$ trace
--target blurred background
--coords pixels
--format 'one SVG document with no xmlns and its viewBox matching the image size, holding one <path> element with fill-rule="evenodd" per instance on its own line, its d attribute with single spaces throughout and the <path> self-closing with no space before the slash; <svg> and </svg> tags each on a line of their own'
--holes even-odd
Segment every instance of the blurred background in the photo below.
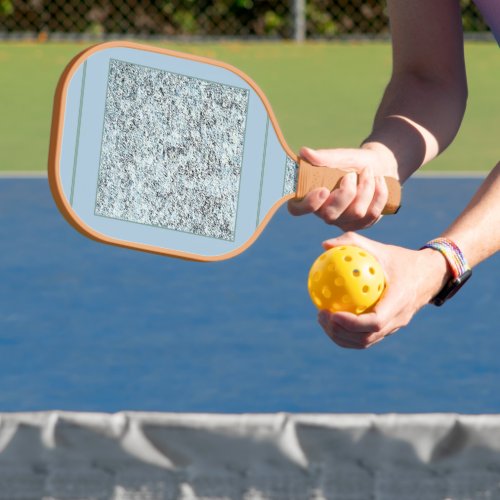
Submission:
<svg viewBox="0 0 500 500">
<path fill-rule="evenodd" d="M 130 38 L 224 61 L 242 69 L 263 89 L 271 103 L 289 146 L 296 151 L 305 144 L 311 147 L 357 147 L 370 131 L 374 114 L 391 72 L 391 53 L 388 22 L 384 0 L 160 0 L 154 1 L 120 0 L 0 0 L 0 112 L 0 171 L 45 171 L 53 94 L 58 78 L 68 61 L 87 46 L 102 40 Z M 451 147 L 422 170 L 451 171 L 488 171 L 498 159 L 496 145 L 485 131 L 498 130 L 499 121 L 494 102 L 500 99 L 496 88 L 500 71 L 496 43 L 472 1 L 461 0 L 470 95 L 467 112 L 458 136 Z"/>
<path fill-rule="evenodd" d="M 106 1 L 80 0 L 0 0 L 0 38 L 65 38 L 129 36 L 144 37 L 192 37 L 215 38 L 223 37 L 297 39 L 311 38 L 332 39 L 349 35 L 379 37 L 387 36 L 388 22 L 383 1 L 373 0 L 183 0 L 166 1 L 110 0 Z M 464 28 L 468 34 L 485 35 L 487 28 L 471 0 L 461 0 Z"/>
</svg>

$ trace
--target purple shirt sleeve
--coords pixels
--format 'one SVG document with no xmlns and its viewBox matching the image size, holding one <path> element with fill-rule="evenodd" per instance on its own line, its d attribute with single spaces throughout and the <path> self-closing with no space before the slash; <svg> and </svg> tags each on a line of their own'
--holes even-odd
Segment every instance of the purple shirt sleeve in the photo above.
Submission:
<svg viewBox="0 0 500 500">
<path fill-rule="evenodd" d="M 500 0 L 474 0 L 477 6 L 481 12 L 486 22 L 489 26 L 498 44 L 500 45 Z"/>
</svg>

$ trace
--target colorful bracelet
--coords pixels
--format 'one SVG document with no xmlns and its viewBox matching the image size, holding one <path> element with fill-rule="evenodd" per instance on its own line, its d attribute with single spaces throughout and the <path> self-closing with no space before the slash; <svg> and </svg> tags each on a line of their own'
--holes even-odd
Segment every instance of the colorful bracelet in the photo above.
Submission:
<svg viewBox="0 0 500 500">
<path fill-rule="evenodd" d="M 436 238 L 425 244 L 422 248 L 430 248 L 438 251 L 443 254 L 449 265 L 454 278 L 456 278 L 467 272 L 470 268 L 460 248 L 451 240 L 447 238 Z"/>
<path fill-rule="evenodd" d="M 444 287 L 437 296 L 433 298 L 432 303 L 439 306 L 454 295 L 472 275 L 472 271 L 459 247 L 451 240 L 447 238 L 436 238 L 425 244 L 421 249 L 428 248 L 438 251 L 444 256 L 452 273 L 453 277 Z"/>
</svg>

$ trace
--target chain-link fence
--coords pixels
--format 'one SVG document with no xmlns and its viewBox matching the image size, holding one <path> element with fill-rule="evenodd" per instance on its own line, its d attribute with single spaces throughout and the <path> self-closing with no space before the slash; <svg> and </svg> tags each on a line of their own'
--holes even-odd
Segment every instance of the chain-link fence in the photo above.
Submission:
<svg viewBox="0 0 500 500">
<path fill-rule="evenodd" d="M 157 37 L 208 37 L 313 38 L 333 38 L 348 35 L 361 35 L 382 36 L 389 31 L 384 0 L 154 0 L 103 0 L 0 0 L 0 37 L 89 37 L 102 38 L 118 36 Z M 482 33 L 487 32 L 487 28 L 471 0 L 462 0 L 463 24 L 467 32 Z"/>
</svg>

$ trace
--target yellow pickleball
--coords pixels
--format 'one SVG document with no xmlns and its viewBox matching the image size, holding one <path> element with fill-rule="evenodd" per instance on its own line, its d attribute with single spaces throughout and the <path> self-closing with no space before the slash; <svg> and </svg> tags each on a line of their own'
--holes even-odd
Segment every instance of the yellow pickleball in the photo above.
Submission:
<svg viewBox="0 0 500 500">
<path fill-rule="evenodd" d="M 329 249 L 317 258 L 310 270 L 308 280 L 308 290 L 314 304 L 320 309 L 326 309 L 332 312 L 346 311 L 358 314 L 368 312 L 377 302 L 385 289 L 385 279 L 383 269 L 375 257 L 365 250 L 355 246 L 341 246 Z"/>
</svg>

